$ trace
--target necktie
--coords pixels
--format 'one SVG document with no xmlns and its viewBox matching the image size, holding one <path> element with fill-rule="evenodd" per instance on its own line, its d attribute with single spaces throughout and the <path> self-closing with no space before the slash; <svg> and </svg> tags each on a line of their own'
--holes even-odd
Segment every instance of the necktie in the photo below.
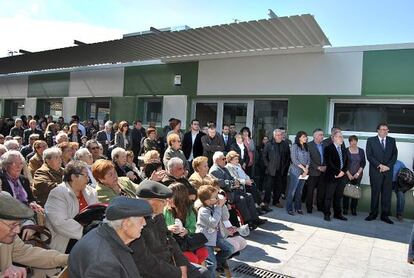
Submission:
<svg viewBox="0 0 414 278">
<path fill-rule="evenodd" d="M 381 144 L 384 151 L 385 149 L 385 140 L 383 137 L 381 140 Z"/>
<path fill-rule="evenodd" d="M 224 137 L 225 141 L 225 145 L 227 145 L 228 139 L 228 137 L 226 136 Z"/>
<path fill-rule="evenodd" d="M 337 149 L 339 155 L 340 161 L 340 167 L 342 170 L 343 166 L 343 158 L 341 148 L 342 147 L 338 146 Z"/>
</svg>

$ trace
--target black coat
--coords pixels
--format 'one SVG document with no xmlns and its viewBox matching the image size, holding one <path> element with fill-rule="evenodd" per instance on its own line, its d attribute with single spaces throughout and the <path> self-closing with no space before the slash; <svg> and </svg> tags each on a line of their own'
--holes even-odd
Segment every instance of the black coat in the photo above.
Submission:
<svg viewBox="0 0 414 278">
<path fill-rule="evenodd" d="M 131 131 L 131 137 L 132 143 L 131 141 L 132 146 L 132 150 L 134 153 L 135 158 L 139 156 L 141 148 L 141 143 L 143 136 L 141 130 L 134 128 Z"/>
<path fill-rule="evenodd" d="M 346 173 L 347 167 L 347 161 L 348 157 L 346 154 L 346 149 L 342 146 L 341 146 L 343 162 L 343 166 L 341 169 L 340 164 L 340 158 L 337 150 L 335 144 L 331 144 L 324 148 L 324 160 L 327 167 L 326 169 L 325 176 L 325 180 L 328 182 L 332 182 L 338 180 L 334 177 L 337 176 L 342 170 L 345 174 Z"/>
<path fill-rule="evenodd" d="M 221 138 L 223 139 L 224 149 L 225 154 L 229 152 L 231 150 L 231 146 L 234 144 L 236 144 L 236 140 L 235 140 L 234 136 L 233 136 L 229 134 L 228 137 L 227 144 L 225 140 L 224 141 L 224 136 L 222 133 Z"/>
<path fill-rule="evenodd" d="M 181 271 L 179 266 L 189 266 L 188 260 L 186 258 L 182 253 L 177 243 L 167 228 L 164 217 L 161 213 L 160 215 L 146 218 L 146 225 L 142 231 L 141 238 L 133 242 L 130 246 L 134 252 L 132 256 L 140 272 L 143 277 L 150 277 L 181 278 Z"/>
<path fill-rule="evenodd" d="M 323 166 L 325 165 L 324 160 L 322 164 L 320 153 L 316 144 L 314 141 L 312 141 L 308 143 L 308 147 L 310 156 L 309 175 L 312 176 L 320 176 L 321 172 L 317 169 L 319 166 Z M 322 149 L 324 149 L 323 142 L 322 144 Z M 323 155 L 323 150 L 322 153 Z"/>
<path fill-rule="evenodd" d="M 86 234 L 81 240 L 76 243 L 69 256 L 69 277 L 86 278 L 98 277 L 103 278 L 108 277 L 131 278 L 142 277 L 131 255 L 134 251 L 124 244 L 116 233 L 114 229 L 104 223 Z M 142 250 L 136 250 L 135 252 L 142 252 Z"/>
<path fill-rule="evenodd" d="M 290 165 L 290 149 L 288 143 L 285 141 L 281 141 L 279 144 L 279 155 L 277 155 L 276 148 L 276 143 L 274 139 L 267 143 L 264 148 L 263 153 L 263 161 L 266 168 L 266 174 L 271 176 L 275 176 L 277 171 L 276 167 L 279 163 L 279 169 L 282 174 L 287 171 Z"/>
<path fill-rule="evenodd" d="M 27 178 L 22 175 L 20 175 L 19 180 L 22 185 L 28 196 L 28 203 L 30 203 L 34 201 L 36 201 L 32 192 L 29 181 Z M 6 175 L 2 174 L 1 177 L 1 182 L 2 182 L 1 186 L 3 191 L 7 191 L 9 193 L 14 197 L 15 197 L 13 193 L 12 189 L 7 179 Z"/>
<path fill-rule="evenodd" d="M 192 149 L 193 151 L 193 158 L 195 158 L 203 155 L 203 148 L 202 144 L 201 139 L 205 134 L 203 132 L 199 132 L 196 137 L 194 142 L 194 146 L 193 147 L 192 140 L 192 134 L 190 130 L 189 132 L 185 133 L 183 137 L 182 146 L 182 150 L 187 160 L 188 159 L 189 159 L 191 152 Z"/>
<path fill-rule="evenodd" d="M 102 144 L 103 148 L 103 153 L 106 154 L 109 146 L 114 144 L 115 140 L 115 133 L 112 129 L 111 133 L 111 137 L 110 144 L 108 144 L 106 143 L 107 139 L 106 132 L 105 130 L 102 130 L 97 133 L 96 138 L 97 141 Z"/>
<path fill-rule="evenodd" d="M 39 140 L 44 140 L 44 136 L 42 131 L 41 130 L 36 128 L 37 129 L 31 130 L 33 129 L 29 128 L 25 130 L 24 129 L 23 138 L 23 145 L 25 145 L 29 144 L 29 138 L 31 134 L 38 134 L 39 136 Z"/>
<path fill-rule="evenodd" d="M 246 146 L 245 145 L 244 153 L 244 157 L 241 157 L 241 150 L 237 143 L 235 142 L 230 146 L 229 151 L 236 151 L 239 155 L 239 162 L 241 166 L 245 168 L 249 163 L 250 162 L 250 158 L 248 154 L 248 150 Z"/>
</svg>

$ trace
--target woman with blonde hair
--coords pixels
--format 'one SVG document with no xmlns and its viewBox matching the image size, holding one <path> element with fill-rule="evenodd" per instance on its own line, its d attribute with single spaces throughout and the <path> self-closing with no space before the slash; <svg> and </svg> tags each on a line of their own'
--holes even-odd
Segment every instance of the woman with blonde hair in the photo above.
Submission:
<svg viewBox="0 0 414 278">
<path fill-rule="evenodd" d="M 173 133 L 169 135 L 168 135 L 167 139 L 168 147 L 164 154 L 163 161 L 165 168 L 167 168 L 168 162 L 171 158 L 176 157 L 180 158 L 183 162 L 186 170 L 189 171 L 189 167 L 188 162 L 182 150 L 181 149 L 181 140 L 178 134 Z"/>
<path fill-rule="evenodd" d="M 194 173 L 190 176 L 189 181 L 196 189 L 203 185 L 210 185 L 219 188 L 219 186 L 216 178 L 208 173 L 209 171 L 208 162 L 208 158 L 205 156 L 199 156 L 192 161 L 192 166 L 194 170 Z"/>
</svg>

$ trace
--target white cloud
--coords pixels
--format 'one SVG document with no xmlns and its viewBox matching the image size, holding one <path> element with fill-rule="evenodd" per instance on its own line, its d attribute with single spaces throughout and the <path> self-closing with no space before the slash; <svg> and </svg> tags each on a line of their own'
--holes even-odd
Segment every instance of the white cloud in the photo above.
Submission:
<svg viewBox="0 0 414 278">
<path fill-rule="evenodd" d="M 21 13 L 13 17 L 6 17 L 0 18 L 0 57 L 4 57 L 8 55 L 9 50 L 17 51 L 21 49 L 35 52 L 45 50 L 73 46 L 73 40 L 79 40 L 88 43 L 117 39 L 121 38 L 125 31 L 119 29 L 102 27 L 79 22 L 70 22 L 46 20 L 35 19 L 24 13 Z M 32 7 L 34 12 L 38 7 Z"/>
</svg>

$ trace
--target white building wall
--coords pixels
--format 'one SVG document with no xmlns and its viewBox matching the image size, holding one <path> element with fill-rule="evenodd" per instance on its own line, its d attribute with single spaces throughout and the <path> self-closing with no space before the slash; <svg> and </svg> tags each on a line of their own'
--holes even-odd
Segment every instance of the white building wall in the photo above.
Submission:
<svg viewBox="0 0 414 278">
<path fill-rule="evenodd" d="M 198 95 L 273 95 L 289 95 L 293 94 L 314 95 L 361 95 L 363 52 L 359 52 L 339 52 L 296 54 L 220 59 L 203 61 L 199 61 L 198 82 Z"/>
<path fill-rule="evenodd" d="M 28 76 L 6 76 L 4 77 L 0 77 L 0 98 L 8 98 L 6 99 L 15 98 L 25 98 L 27 97 L 28 89 Z"/>
<path fill-rule="evenodd" d="M 24 112 L 25 110 L 25 115 L 34 115 L 36 114 L 37 102 L 37 98 L 26 98 L 25 103 Z"/>
<path fill-rule="evenodd" d="M 71 118 L 71 116 L 76 114 L 77 104 L 77 98 L 75 97 L 65 97 L 62 99 L 63 111 L 63 116 L 65 120 L 65 122 L 69 122 L 69 121 Z"/>
<path fill-rule="evenodd" d="M 124 77 L 124 68 L 116 68 L 112 69 L 87 70 L 71 72 L 70 79 L 69 92 L 69 96 L 74 97 L 104 97 L 121 96 L 123 95 Z"/>
<path fill-rule="evenodd" d="M 171 118 L 176 118 L 181 120 L 181 128 L 184 129 L 187 127 L 187 96 L 185 95 L 178 95 L 176 96 L 164 96 L 163 99 L 162 116 L 163 114 L 162 122 L 162 126 L 168 125 L 168 120 Z"/>
</svg>

